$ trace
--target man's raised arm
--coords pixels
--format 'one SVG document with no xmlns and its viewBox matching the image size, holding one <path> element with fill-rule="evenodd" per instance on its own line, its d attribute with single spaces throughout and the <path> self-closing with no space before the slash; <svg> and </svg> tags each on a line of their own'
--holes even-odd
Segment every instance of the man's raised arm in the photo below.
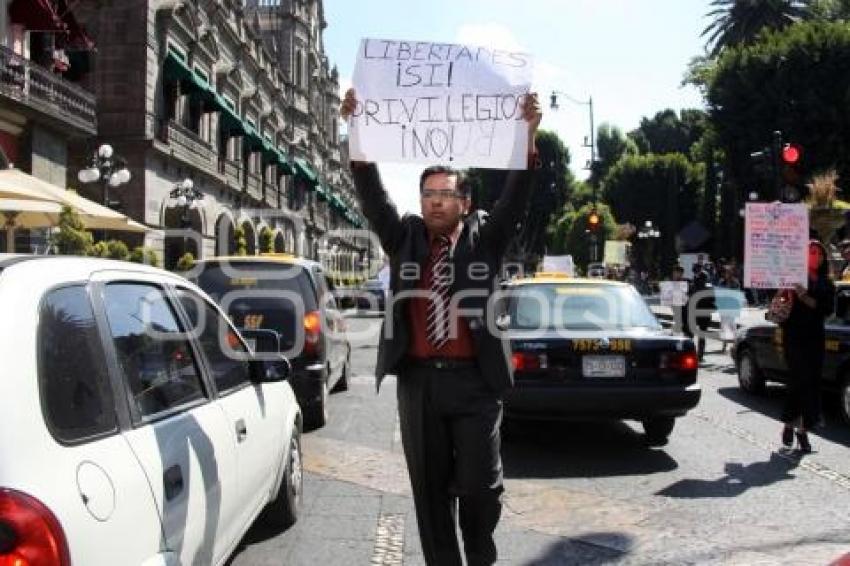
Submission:
<svg viewBox="0 0 850 566">
<path fill-rule="evenodd" d="M 498 256 L 503 255 L 512 239 L 516 236 L 516 224 L 521 220 L 526 209 L 533 189 L 533 183 L 538 165 L 538 157 L 535 145 L 535 134 L 542 118 L 542 111 L 536 93 L 529 93 L 524 100 L 523 107 L 524 119 L 529 123 L 528 142 L 528 162 L 526 170 L 514 170 L 509 172 L 500 197 L 494 205 L 489 220 L 481 230 L 481 239 Z"/>
<path fill-rule="evenodd" d="M 351 169 L 357 195 L 364 213 L 370 224 L 371 229 L 377 234 L 385 253 L 391 255 L 396 249 L 402 233 L 402 225 L 400 216 L 383 185 L 376 165 L 370 162 L 350 161 Z M 340 118 L 347 119 L 353 113 L 357 105 L 355 89 L 349 89 L 346 93 L 340 109 Z"/>
</svg>

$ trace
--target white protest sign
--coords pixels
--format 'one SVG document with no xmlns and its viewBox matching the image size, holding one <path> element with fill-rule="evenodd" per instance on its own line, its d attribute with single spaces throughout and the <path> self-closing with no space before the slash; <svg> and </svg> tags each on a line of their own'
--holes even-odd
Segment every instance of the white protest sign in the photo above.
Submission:
<svg viewBox="0 0 850 566">
<path fill-rule="evenodd" d="M 807 286 L 807 276 L 809 225 L 808 210 L 804 204 L 768 203 L 747 203 L 745 214 L 744 286 L 757 289 L 790 288 L 797 284 Z"/>
<path fill-rule="evenodd" d="M 350 156 L 352 160 L 440 164 L 456 167 L 477 167 L 501 169 L 523 169 L 527 168 L 528 128 L 522 114 L 522 105 L 531 83 L 533 64 L 531 55 L 490 48 L 444 43 L 362 39 L 352 80 L 359 102 L 349 121 Z"/>
<path fill-rule="evenodd" d="M 553 272 L 564 273 L 570 276 L 574 276 L 575 269 L 572 256 L 570 255 L 552 256 L 548 255 L 543 257 L 543 266 L 542 270 L 545 272 Z"/>
<path fill-rule="evenodd" d="M 682 306 L 688 303 L 688 281 L 659 281 L 660 297 L 660 304 L 666 306 Z"/>
<path fill-rule="evenodd" d="M 607 240 L 605 243 L 603 258 L 604 258 L 603 262 L 607 265 L 628 265 L 628 252 L 630 246 L 628 242 L 624 241 Z"/>
</svg>

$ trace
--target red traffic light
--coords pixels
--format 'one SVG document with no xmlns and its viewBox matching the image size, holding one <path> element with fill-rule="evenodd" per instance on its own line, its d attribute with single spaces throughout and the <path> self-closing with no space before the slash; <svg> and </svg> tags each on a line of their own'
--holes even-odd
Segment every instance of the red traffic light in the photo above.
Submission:
<svg viewBox="0 0 850 566">
<path fill-rule="evenodd" d="M 797 145 L 790 143 L 785 144 L 782 150 L 782 161 L 787 165 L 797 165 L 801 157 L 801 149 Z"/>
<path fill-rule="evenodd" d="M 599 226 L 600 220 L 599 214 L 595 212 L 591 212 L 587 220 L 589 228 L 592 230 L 596 229 Z"/>
</svg>

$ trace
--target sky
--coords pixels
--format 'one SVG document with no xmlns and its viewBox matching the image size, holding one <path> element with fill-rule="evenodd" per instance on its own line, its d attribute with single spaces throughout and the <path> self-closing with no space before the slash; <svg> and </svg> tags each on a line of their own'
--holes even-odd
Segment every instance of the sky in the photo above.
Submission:
<svg viewBox="0 0 850 566">
<path fill-rule="evenodd" d="M 662 109 L 703 108 L 703 101 L 696 88 L 680 86 L 690 58 L 704 52 L 705 39 L 699 36 L 708 23 L 709 0 L 520 0 L 432 0 L 428 2 L 401 2 L 397 0 L 324 0 L 325 18 L 328 24 L 323 37 L 330 63 L 338 67 L 342 92 L 350 86 L 357 49 L 362 38 L 451 42 L 522 51 L 534 55 L 535 77 L 532 90 L 537 90 L 545 110 L 540 128 L 555 131 L 570 149 L 572 159 L 571 168 L 580 179 L 587 176 L 583 169 L 591 154 L 583 144 L 590 131 L 589 105 L 572 103 L 560 96 L 558 110 L 549 109 L 549 96 L 554 89 L 584 102 L 592 97 L 595 126 L 606 122 L 627 132 L 637 127 L 642 117 L 650 117 Z M 418 178 L 422 165 L 378 164 L 385 184 L 400 212 L 419 212 Z"/>
</svg>

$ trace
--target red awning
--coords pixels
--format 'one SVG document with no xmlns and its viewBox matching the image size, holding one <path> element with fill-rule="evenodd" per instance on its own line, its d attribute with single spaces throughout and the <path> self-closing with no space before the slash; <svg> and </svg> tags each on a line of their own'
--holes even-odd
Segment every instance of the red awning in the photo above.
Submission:
<svg viewBox="0 0 850 566">
<path fill-rule="evenodd" d="M 65 27 L 51 0 L 13 0 L 8 9 L 9 16 L 12 23 L 23 25 L 27 30 L 34 31 L 46 31 L 50 32 L 63 31 Z"/>
<path fill-rule="evenodd" d="M 66 47 L 72 49 L 90 51 L 95 50 L 95 43 L 86 32 L 84 27 L 79 24 L 69 6 L 67 0 L 56 0 L 58 14 L 68 31 L 68 35 Z"/>
</svg>

